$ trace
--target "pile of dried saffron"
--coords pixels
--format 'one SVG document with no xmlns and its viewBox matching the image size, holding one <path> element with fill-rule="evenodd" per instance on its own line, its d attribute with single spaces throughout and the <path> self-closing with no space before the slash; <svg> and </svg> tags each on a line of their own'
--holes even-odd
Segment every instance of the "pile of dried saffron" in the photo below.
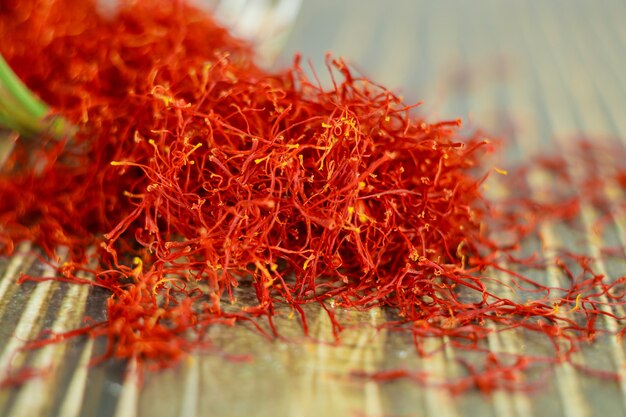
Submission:
<svg viewBox="0 0 626 417">
<path fill-rule="evenodd" d="M 110 291 L 106 321 L 85 329 L 84 334 L 108 337 L 111 355 L 169 367 L 185 353 L 206 345 L 205 332 L 210 325 L 267 317 L 272 332 L 276 305 L 289 305 L 299 315 L 306 334 L 305 303 L 319 303 L 327 309 L 338 333 L 342 328 L 329 306 L 359 308 L 390 307 L 399 317 L 389 325 L 412 332 L 416 336 L 452 336 L 467 341 L 466 348 L 476 347 L 491 331 L 487 324 L 524 328 L 568 343 L 585 336 L 598 313 L 588 313 L 583 324 L 561 318 L 552 303 L 548 287 L 508 271 L 519 290 L 524 286 L 537 295 L 533 302 L 516 302 L 490 289 L 500 281 L 482 275 L 487 265 L 501 270 L 500 260 L 516 261 L 486 230 L 488 216 L 498 215 L 500 224 L 518 238 L 535 230 L 519 222 L 524 214 L 492 210 L 480 191 L 487 170 L 482 158 L 490 146 L 479 136 L 460 135 L 458 120 L 429 123 L 417 117 L 393 93 L 363 77 L 356 77 L 341 60 L 328 60 L 334 83 L 328 90 L 306 76 L 297 59 L 292 68 L 274 74 L 256 66 L 251 48 L 228 34 L 208 16 L 181 1 L 123 1 L 113 14 L 100 15 L 95 0 L 0 1 L 0 52 L 27 85 L 78 129 L 65 143 L 42 137 L 39 144 L 20 140 L 0 176 L 0 249 L 10 255 L 18 241 L 32 240 L 54 260 L 56 247 L 68 247 L 69 258 L 60 262 L 58 280 L 104 287 Z M 221 303 L 234 300 L 233 290 L 243 279 L 252 281 L 257 303 L 224 310 Z M 558 301 L 584 310 L 577 295 L 599 280 L 581 284 Z M 77 277 L 82 270 L 94 273 L 94 282 Z M 564 338 L 559 330 L 563 322 L 575 336 Z M 587 304 L 586 311 L 599 311 L 596 300 Z M 505 372 L 494 379 L 505 384 L 510 375 Z M 89 247 L 98 249 L 93 257 L 86 256 Z"/>
</svg>

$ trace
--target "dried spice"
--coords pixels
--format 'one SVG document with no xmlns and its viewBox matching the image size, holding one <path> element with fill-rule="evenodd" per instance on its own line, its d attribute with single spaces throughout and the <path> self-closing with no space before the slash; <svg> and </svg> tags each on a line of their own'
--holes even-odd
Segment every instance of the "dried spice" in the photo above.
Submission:
<svg viewBox="0 0 626 417">
<path fill-rule="evenodd" d="M 110 291 L 105 322 L 30 343 L 30 349 L 82 334 L 109 338 L 108 356 L 138 359 L 155 367 L 171 366 L 187 353 L 210 346 L 205 333 L 211 325 L 247 321 L 270 338 L 278 334 L 273 322 L 278 305 L 288 305 L 308 332 L 303 304 L 318 303 L 327 310 L 337 336 L 342 329 L 333 309 L 387 307 L 397 315 L 383 327 L 412 334 L 419 353 L 425 337 L 448 336 L 456 348 L 484 353 L 486 367 L 480 371 L 467 362 L 468 378 L 447 383 L 452 389 L 518 387 L 516 374 L 538 364 L 570 360 L 579 343 L 599 333 L 598 317 L 620 318 L 609 307 L 622 303 L 622 278 L 613 281 L 595 271 L 587 256 L 563 251 L 554 259 L 520 254 L 520 242 L 537 237 L 542 223 L 572 219 L 580 212 L 580 194 L 543 202 L 525 195 L 488 200 L 481 189 L 490 170 L 485 155 L 494 147 L 479 134 L 461 134 L 459 120 L 430 123 L 419 117 L 393 93 L 350 70 L 342 60 L 327 58 L 333 86 L 325 88 L 303 71 L 298 57 L 287 71 L 270 72 L 255 66 L 252 48 L 229 35 L 208 16 L 181 1 L 123 2 L 113 14 L 101 15 L 92 0 L 1 1 L 0 52 L 28 87 L 77 128 L 72 137 L 60 140 L 42 135 L 40 147 L 19 140 L 0 176 L 0 248 L 9 255 L 18 241 L 32 240 L 54 260 L 57 246 L 69 248 L 69 258 L 58 266 L 60 281 L 103 287 Z M 545 336 L 553 342 L 554 355 L 541 357 L 495 354 L 483 346 L 490 333 L 515 328 Z M 233 290 L 245 280 L 252 283 L 256 304 L 225 308 L 223 302 L 237 303 Z M 558 268 L 570 282 L 553 284 L 532 279 L 526 270 L 547 271 Z M 381 380 L 403 377 L 425 378 L 406 370 L 388 370 L 372 376 Z M 517 172 L 508 184 L 523 190 L 529 185 L 515 182 L 527 176 Z M 565 175 L 565 168 L 547 163 L 535 165 Z M 270 334 L 255 321 L 260 316 L 269 322 Z M 532 298 L 514 301 L 511 290 Z M 94 281 L 79 278 L 83 271 L 94 275 Z M 86 255 L 89 247 L 97 248 L 93 256 Z M 42 279 L 23 275 L 22 281 Z M 570 187 L 577 182 L 564 175 Z"/>
</svg>

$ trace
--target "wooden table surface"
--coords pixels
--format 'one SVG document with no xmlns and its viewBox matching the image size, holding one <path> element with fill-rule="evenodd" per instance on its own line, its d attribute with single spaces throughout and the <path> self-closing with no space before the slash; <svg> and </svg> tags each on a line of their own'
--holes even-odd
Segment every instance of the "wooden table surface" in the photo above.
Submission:
<svg viewBox="0 0 626 417">
<path fill-rule="evenodd" d="M 74 341 L 27 353 L 19 352 L 23 342 L 46 328 L 60 330 L 75 327 L 84 315 L 103 319 L 105 294 L 95 290 L 52 282 L 14 286 L 19 271 L 45 275 L 52 272 L 26 254 L 0 260 L 0 371 L 25 363 L 50 369 L 49 377 L 35 379 L 20 387 L 0 389 L 0 416 L 150 416 L 396 416 L 532 416 L 569 417 L 626 415 L 626 383 L 589 378 L 567 365 L 558 365 L 539 394 L 497 392 L 489 397 L 473 391 L 455 396 L 444 390 L 403 381 L 381 384 L 348 376 L 352 370 L 374 370 L 401 366 L 427 371 L 436 378 L 452 377 L 460 372 L 455 356 L 461 354 L 449 348 L 427 358 L 417 357 L 407 336 L 363 326 L 345 332 L 339 345 L 302 340 L 298 322 L 285 320 L 279 326 L 286 339 L 270 342 L 243 327 L 211 329 L 211 336 L 220 351 L 230 354 L 251 354 L 254 360 L 243 363 L 226 359 L 223 353 L 191 357 L 176 369 L 146 375 L 142 386 L 122 362 L 109 362 L 89 369 L 85 364 L 103 349 L 102 341 Z M 563 141 L 582 132 L 594 138 L 626 136 L 626 2 L 579 0 L 526 1 L 478 0 L 343 0 L 306 0 L 279 62 L 288 63 L 294 51 L 311 60 L 324 80 L 324 54 L 328 51 L 344 56 L 368 76 L 404 94 L 407 101 L 424 101 L 423 112 L 433 119 L 462 117 L 466 122 L 508 137 L 515 145 L 507 156 L 510 161 L 565 145 Z M 591 365 L 625 372 L 624 347 L 611 338 L 586 348 L 583 359 Z M 532 352 L 542 348 L 510 331 L 488 339 L 492 348 Z M 313 336 L 332 342 L 332 333 L 325 313 L 309 308 Z M 389 312 L 374 310 L 362 313 L 345 313 L 344 320 L 380 324 Z M 566 238 L 548 229 L 543 238 L 557 242 Z M 434 350 L 443 341 L 431 338 L 427 343 Z M 619 229 L 616 239 L 623 244 L 624 230 Z M 27 244 L 19 252 L 28 253 Z"/>
</svg>

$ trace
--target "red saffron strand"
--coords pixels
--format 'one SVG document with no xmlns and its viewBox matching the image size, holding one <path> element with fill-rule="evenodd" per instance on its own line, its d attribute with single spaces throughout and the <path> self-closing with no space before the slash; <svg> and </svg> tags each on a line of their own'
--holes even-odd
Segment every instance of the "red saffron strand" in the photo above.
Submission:
<svg viewBox="0 0 626 417">
<path fill-rule="evenodd" d="M 0 52 L 29 87 L 78 128 L 72 140 L 38 148 L 34 159 L 21 141 L 0 173 L 0 251 L 10 255 L 18 242 L 31 240 L 53 260 L 57 246 L 69 247 L 71 260 L 59 266 L 57 278 L 20 277 L 20 282 L 50 280 L 103 287 L 109 291 L 106 321 L 34 340 L 25 347 L 30 350 L 82 335 L 107 338 L 108 348 L 105 356 L 137 360 L 157 369 L 173 365 L 191 351 L 215 349 L 205 335 L 209 326 L 245 323 L 270 340 L 281 335 L 277 318 L 287 313 L 298 317 L 305 335 L 309 330 L 304 305 L 319 304 L 327 313 L 337 341 L 345 327 L 334 308 L 366 309 L 384 306 L 393 316 L 379 327 L 410 334 L 417 352 L 427 357 L 422 338 L 447 336 L 455 349 L 483 353 L 484 367 L 461 361 L 467 376 L 442 384 L 453 390 L 531 389 L 519 375 L 536 366 L 569 361 L 581 343 L 605 333 L 597 319 L 624 320 L 613 308 L 624 304 L 623 276 L 615 279 L 595 271 L 597 258 L 556 247 L 556 260 L 522 252 L 527 244 L 540 241 L 541 224 L 575 224 L 584 205 L 591 205 L 600 215 L 596 231 L 615 221 L 625 205 L 612 204 L 600 194 L 602 177 L 584 144 L 580 156 L 588 176 L 582 185 L 569 175 L 565 158 L 537 159 L 501 181 L 520 193 L 489 199 L 482 191 L 491 169 L 486 155 L 495 147 L 480 134 L 463 134 L 460 120 L 427 121 L 415 115 L 397 95 L 353 71 L 341 58 L 327 58 L 333 86 L 328 89 L 306 75 L 297 56 L 291 68 L 274 73 L 256 67 L 251 47 L 231 36 L 207 15 L 182 1 L 122 2 L 112 16 L 99 15 L 95 1 L 47 0 L 45 9 L 30 1 L 17 2 L 0 15 Z M 543 335 L 552 347 L 552 355 L 540 358 L 489 351 L 484 344 L 492 333 L 515 330 Z M 525 178 L 532 169 L 547 171 L 567 190 L 548 199 L 531 198 Z M 399 368 L 368 375 L 379 382 L 404 377 L 428 384 L 428 375 Z M 557 286 L 533 277 L 557 270 L 564 276 Z M 97 247 L 96 268 L 88 268 L 87 247 Z M 622 187 L 625 169 L 611 174 Z M 94 281 L 81 278 L 78 273 L 93 273 Z"/>
</svg>

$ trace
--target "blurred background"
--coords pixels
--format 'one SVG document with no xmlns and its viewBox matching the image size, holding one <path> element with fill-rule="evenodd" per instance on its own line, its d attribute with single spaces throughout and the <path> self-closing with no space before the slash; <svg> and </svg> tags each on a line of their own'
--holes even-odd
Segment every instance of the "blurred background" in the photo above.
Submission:
<svg viewBox="0 0 626 417">
<path fill-rule="evenodd" d="M 305 0 L 279 61 L 286 65 L 295 51 L 311 59 L 319 75 L 325 77 L 324 56 L 326 52 L 345 57 L 355 67 L 374 80 L 402 94 L 408 102 L 424 101 L 422 112 L 432 119 L 462 117 L 466 122 L 504 135 L 516 127 L 531 152 L 536 146 L 546 146 L 550 137 L 577 135 L 583 132 L 589 136 L 618 135 L 626 137 L 625 117 L 626 73 L 623 69 L 626 58 L 626 3 L 619 0 L 588 1 L 584 0 L 516 1 L 486 0 L 465 1 L 461 0 L 343 0 Z M 540 137 L 529 137 L 538 130 Z"/>
</svg>

